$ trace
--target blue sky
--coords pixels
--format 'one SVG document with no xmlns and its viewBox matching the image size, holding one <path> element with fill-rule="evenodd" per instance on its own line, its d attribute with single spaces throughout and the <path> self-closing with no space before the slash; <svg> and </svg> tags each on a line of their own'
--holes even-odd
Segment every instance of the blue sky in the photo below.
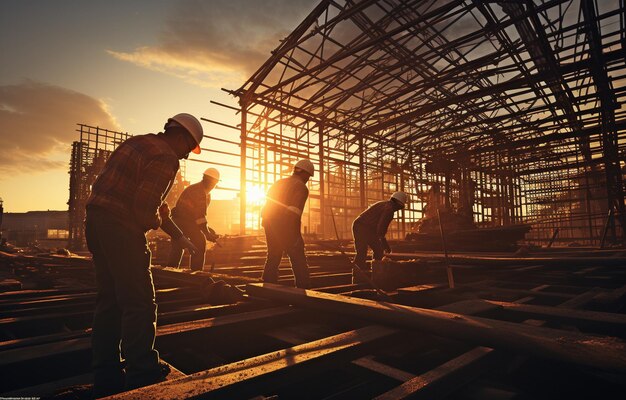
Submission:
<svg viewBox="0 0 626 400">
<path fill-rule="evenodd" d="M 209 103 L 212 99 L 235 106 L 235 100 L 219 88 L 238 88 L 261 64 L 279 43 L 306 15 L 317 3 L 310 0 L 291 1 L 287 0 L 258 2 L 250 0 L 210 1 L 186 0 L 114 1 L 42 0 L 1 0 L 0 5 L 0 144 L 0 197 L 5 201 L 5 210 L 11 212 L 67 208 L 70 152 L 71 142 L 77 139 L 76 123 L 84 123 L 137 134 L 159 131 L 167 117 L 180 112 L 236 124 L 238 120 L 234 114 Z M 205 134 L 236 139 L 236 132 L 205 123 Z M 236 187 L 238 172 L 223 170 L 223 186 Z M 193 180 L 208 165 L 190 162 L 187 178 Z M 222 192 L 223 197 L 231 197 L 233 192 Z"/>
</svg>

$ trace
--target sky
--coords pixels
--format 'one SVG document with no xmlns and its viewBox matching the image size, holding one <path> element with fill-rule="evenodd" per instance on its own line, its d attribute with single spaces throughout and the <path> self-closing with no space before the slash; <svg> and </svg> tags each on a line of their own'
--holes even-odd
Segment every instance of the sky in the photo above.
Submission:
<svg viewBox="0 0 626 400">
<path fill-rule="evenodd" d="M 79 138 L 78 123 L 135 134 L 160 132 L 168 117 L 181 112 L 236 125 L 240 119 L 231 111 L 209 103 L 213 100 L 235 106 L 237 100 L 220 89 L 238 89 L 269 56 L 271 52 L 315 6 L 316 0 L 146 0 L 142 1 L 102 0 L 0 0 L 0 176 L 0 196 L 3 200 L 5 212 L 22 212 L 34 210 L 66 210 L 69 193 L 69 167 L 71 143 Z M 205 134 L 238 141 L 236 131 L 203 121 Z M 237 187 L 239 172 L 231 168 L 222 168 L 222 187 Z M 187 180 L 197 181 L 208 164 L 187 162 Z M 203 152 L 199 158 L 208 161 L 232 163 L 232 159 L 221 159 L 214 153 Z M 214 198 L 231 198 L 235 193 L 223 190 L 214 192 Z M 205 138 L 201 146 L 218 147 L 217 143 Z M 238 152 L 237 146 L 226 151 Z"/>
</svg>

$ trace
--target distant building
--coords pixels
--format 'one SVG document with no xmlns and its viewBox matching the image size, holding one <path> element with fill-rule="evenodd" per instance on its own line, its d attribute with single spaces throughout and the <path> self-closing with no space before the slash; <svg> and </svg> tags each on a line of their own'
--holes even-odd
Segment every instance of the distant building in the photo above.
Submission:
<svg viewBox="0 0 626 400">
<path fill-rule="evenodd" d="M 44 247 L 67 247 L 67 243 L 69 236 L 69 228 L 68 211 L 30 211 L 23 213 L 4 213 L 2 221 L 2 237 L 7 239 L 7 241 L 17 246 L 25 246 L 36 245 Z"/>
</svg>

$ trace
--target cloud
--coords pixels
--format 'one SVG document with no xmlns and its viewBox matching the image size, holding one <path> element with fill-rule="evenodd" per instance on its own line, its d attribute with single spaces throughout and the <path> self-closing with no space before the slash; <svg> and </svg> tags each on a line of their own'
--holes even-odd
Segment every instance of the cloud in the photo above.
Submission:
<svg viewBox="0 0 626 400">
<path fill-rule="evenodd" d="M 84 94 L 64 88 L 30 80 L 17 84 L 0 86 L 0 150 L 0 173 L 5 174 L 69 167 L 69 145 L 78 138 L 76 130 L 76 123 L 82 123 L 119 131 L 119 125 L 109 112 L 105 103 Z M 55 160 L 53 156 L 62 151 L 67 153 L 67 160 L 63 161 Z"/>
<path fill-rule="evenodd" d="M 233 87 L 239 85 L 260 67 L 269 56 L 271 52 L 314 7 L 318 0 L 270 0 L 260 3 L 255 0 L 218 0 L 209 2 L 197 0 L 184 0 L 177 3 L 164 25 L 156 45 L 139 47 L 131 51 L 108 50 L 109 54 L 118 59 L 133 63 L 139 66 L 175 76 L 193 84 L 206 87 Z"/>
</svg>

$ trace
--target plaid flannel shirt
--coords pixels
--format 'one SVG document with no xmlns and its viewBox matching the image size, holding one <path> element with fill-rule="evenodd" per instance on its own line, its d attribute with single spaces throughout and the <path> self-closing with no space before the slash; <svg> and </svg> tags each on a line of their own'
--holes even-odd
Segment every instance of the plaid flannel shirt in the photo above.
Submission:
<svg viewBox="0 0 626 400">
<path fill-rule="evenodd" d="M 106 210 L 123 221 L 139 228 L 144 232 L 153 229 L 157 229 L 161 226 L 162 220 L 158 210 L 172 185 L 179 167 L 178 157 L 164 139 L 160 135 L 148 134 L 129 138 L 117 147 L 108 160 L 104 168 L 93 185 L 91 195 L 87 202 L 87 206 L 96 206 Z"/>
<path fill-rule="evenodd" d="M 206 224 L 206 212 L 211 200 L 211 195 L 206 193 L 204 186 L 202 182 L 198 182 L 185 188 L 178 199 L 172 213 L 175 217 L 190 220 L 199 225 Z"/>
</svg>

